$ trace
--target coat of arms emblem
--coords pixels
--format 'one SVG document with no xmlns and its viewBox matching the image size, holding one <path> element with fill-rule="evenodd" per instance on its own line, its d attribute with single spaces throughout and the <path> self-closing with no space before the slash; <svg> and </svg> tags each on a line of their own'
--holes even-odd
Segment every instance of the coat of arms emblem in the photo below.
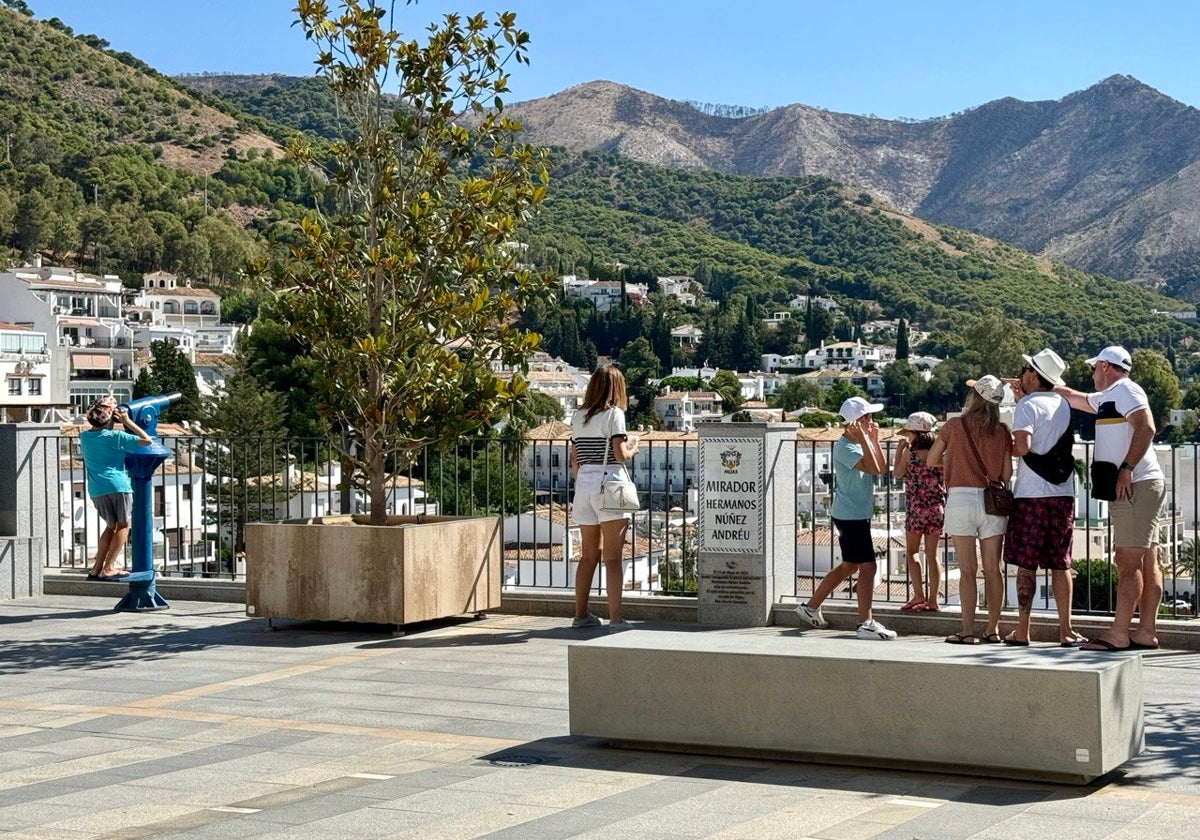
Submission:
<svg viewBox="0 0 1200 840">
<path fill-rule="evenodd" d="M 740 464 L 742 457 L 742 452 L 737 447 L 731 447 L 721 452 L 720 459 L 725 472 L 730 473 L 736 472 Z"/>
</svg>

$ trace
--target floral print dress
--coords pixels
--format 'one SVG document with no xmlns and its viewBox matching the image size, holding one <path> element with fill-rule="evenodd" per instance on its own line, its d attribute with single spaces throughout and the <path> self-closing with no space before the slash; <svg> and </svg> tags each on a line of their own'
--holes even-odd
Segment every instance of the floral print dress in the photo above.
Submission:
<svg viewBox="0 0 1200 840">
<path fill-rule="evenodd" d="M 939 466 L 929 466 L 920 460 L 915 450 L 909 450 L 910 463 L 904 478 L 906 493 L 906 531 L 919 534 L 940 536 L 943 532 L 944 512 L 946 493 L 943 478 L 943 468 Z"/>
</svg>

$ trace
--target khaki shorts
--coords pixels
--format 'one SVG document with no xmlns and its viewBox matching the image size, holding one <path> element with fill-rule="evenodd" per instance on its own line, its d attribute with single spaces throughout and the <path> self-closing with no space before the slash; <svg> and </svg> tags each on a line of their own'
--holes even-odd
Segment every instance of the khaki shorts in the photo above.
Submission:
<svg viewBox="0 0 1200 840">
<path fill-rule="evenodd" d="M 1161 478 L 1134 482 L 1132 486 L 1132 498 L 1109 502 L 1109 514 L 1113 529 L 1113 544 L 1115 548 L 1147 548 L 1157 543 L 1160 511 L 1165 498 L 1165 483 Z"/>
</svg>

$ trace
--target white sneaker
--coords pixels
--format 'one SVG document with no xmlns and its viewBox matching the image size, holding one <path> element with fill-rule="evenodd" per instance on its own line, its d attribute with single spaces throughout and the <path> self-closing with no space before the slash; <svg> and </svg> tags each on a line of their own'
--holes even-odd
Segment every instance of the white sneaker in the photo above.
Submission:
<svg viewBox="0 0 1200 840">
<path fill-rule="evenodd" d="M 633 629 L 633 625 L 628 621 L 622 620 L 623 621 L 611 622 L 607 625 L 610 631 L 621 631 Z"/>
<path fill-rule="evenodd" d="M 872 619 L 865 622 L 860 623 L 857 628 L 857 638 L 865 640 L 895 640 L 898 634 L 894 631 L 890 630 L 875 620 Z"/>
<path fill-rule="evenodd" d="M 816 628 L 824 628 L 828 627 L 828 623 L 824 618 L 819 608 L 814 610 L 804 603 L 800 603 L 797 607 L 796 611 L 801 620 Z"/>
<path fill-rule="evenodd" d="M 589 614 L 582 618 L 574 618 L 571 625 L 573 629 L 577 629 L 599 627 L 602 625 L 601 619 L 593 614 Z"/>
</svg>

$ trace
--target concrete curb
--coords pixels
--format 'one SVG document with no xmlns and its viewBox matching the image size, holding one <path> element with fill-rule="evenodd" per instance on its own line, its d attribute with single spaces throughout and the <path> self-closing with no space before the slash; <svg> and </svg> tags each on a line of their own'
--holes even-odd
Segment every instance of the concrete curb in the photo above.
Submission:
<svg viewBox="0 0 1200 840">
<path fill-rule="evenodd" d="M 244 582 L 214 579 L 165 577 L 156 580 L 156 588 L 168 602 L 172 600 L 245 604 Z M 945 610 L 939 614 L 901 612 L 898 606 L 876 603 L 873 614 L 888 627 L 903 635 L 945 636 L 959 631 L 961 624 L 958 613 Z M 504 614 L 570 618 L 573 611 L 573 594 L 565 590 L 512 590 L 502 593 L 502 607 L 496 612 Z M 623 615 L 631 620 L 657 623 L 696 623 L 698 606 L 695 597 L 626 598 L 623 604 Z M 124 584 L 86 580 L 82 572 L 59 572 L 47 569 L 44 576 L 44 594 L 119 598 L 127 590 Z M 1180 650 L 1200 650 L 1200 619 L 1180 620 L 1160 619 L 1158 636 L 1162 647 Z M 822 611 L 833 629 L 851 631 L 857 624 L 856 608 L 848 603 L 832 603 L 824 606 Z M 1035 616 L 1031 624 L 1032 641 L 1057 642 L 1057 624 L 1052 617 Z M 1109 626 L 1108 617 L 1080 616 L 1072 621 L 1076 630 L 1085 635 L 1099 635 Z M 783 627 L 800 627 L 793 603 L 776 604 L 772 613 L 773 624 Z M 603 617 L 607 614 L 605 598 L 593 596 L 590 600 L 592 610 Z M 1014 614 L 1006 610 L 1001 621 L 1002 632 L 1008 632 L 1014 621 Z M 977 611 L 976 628 L 982 632 L 983 620 Z"/>
</svg>

